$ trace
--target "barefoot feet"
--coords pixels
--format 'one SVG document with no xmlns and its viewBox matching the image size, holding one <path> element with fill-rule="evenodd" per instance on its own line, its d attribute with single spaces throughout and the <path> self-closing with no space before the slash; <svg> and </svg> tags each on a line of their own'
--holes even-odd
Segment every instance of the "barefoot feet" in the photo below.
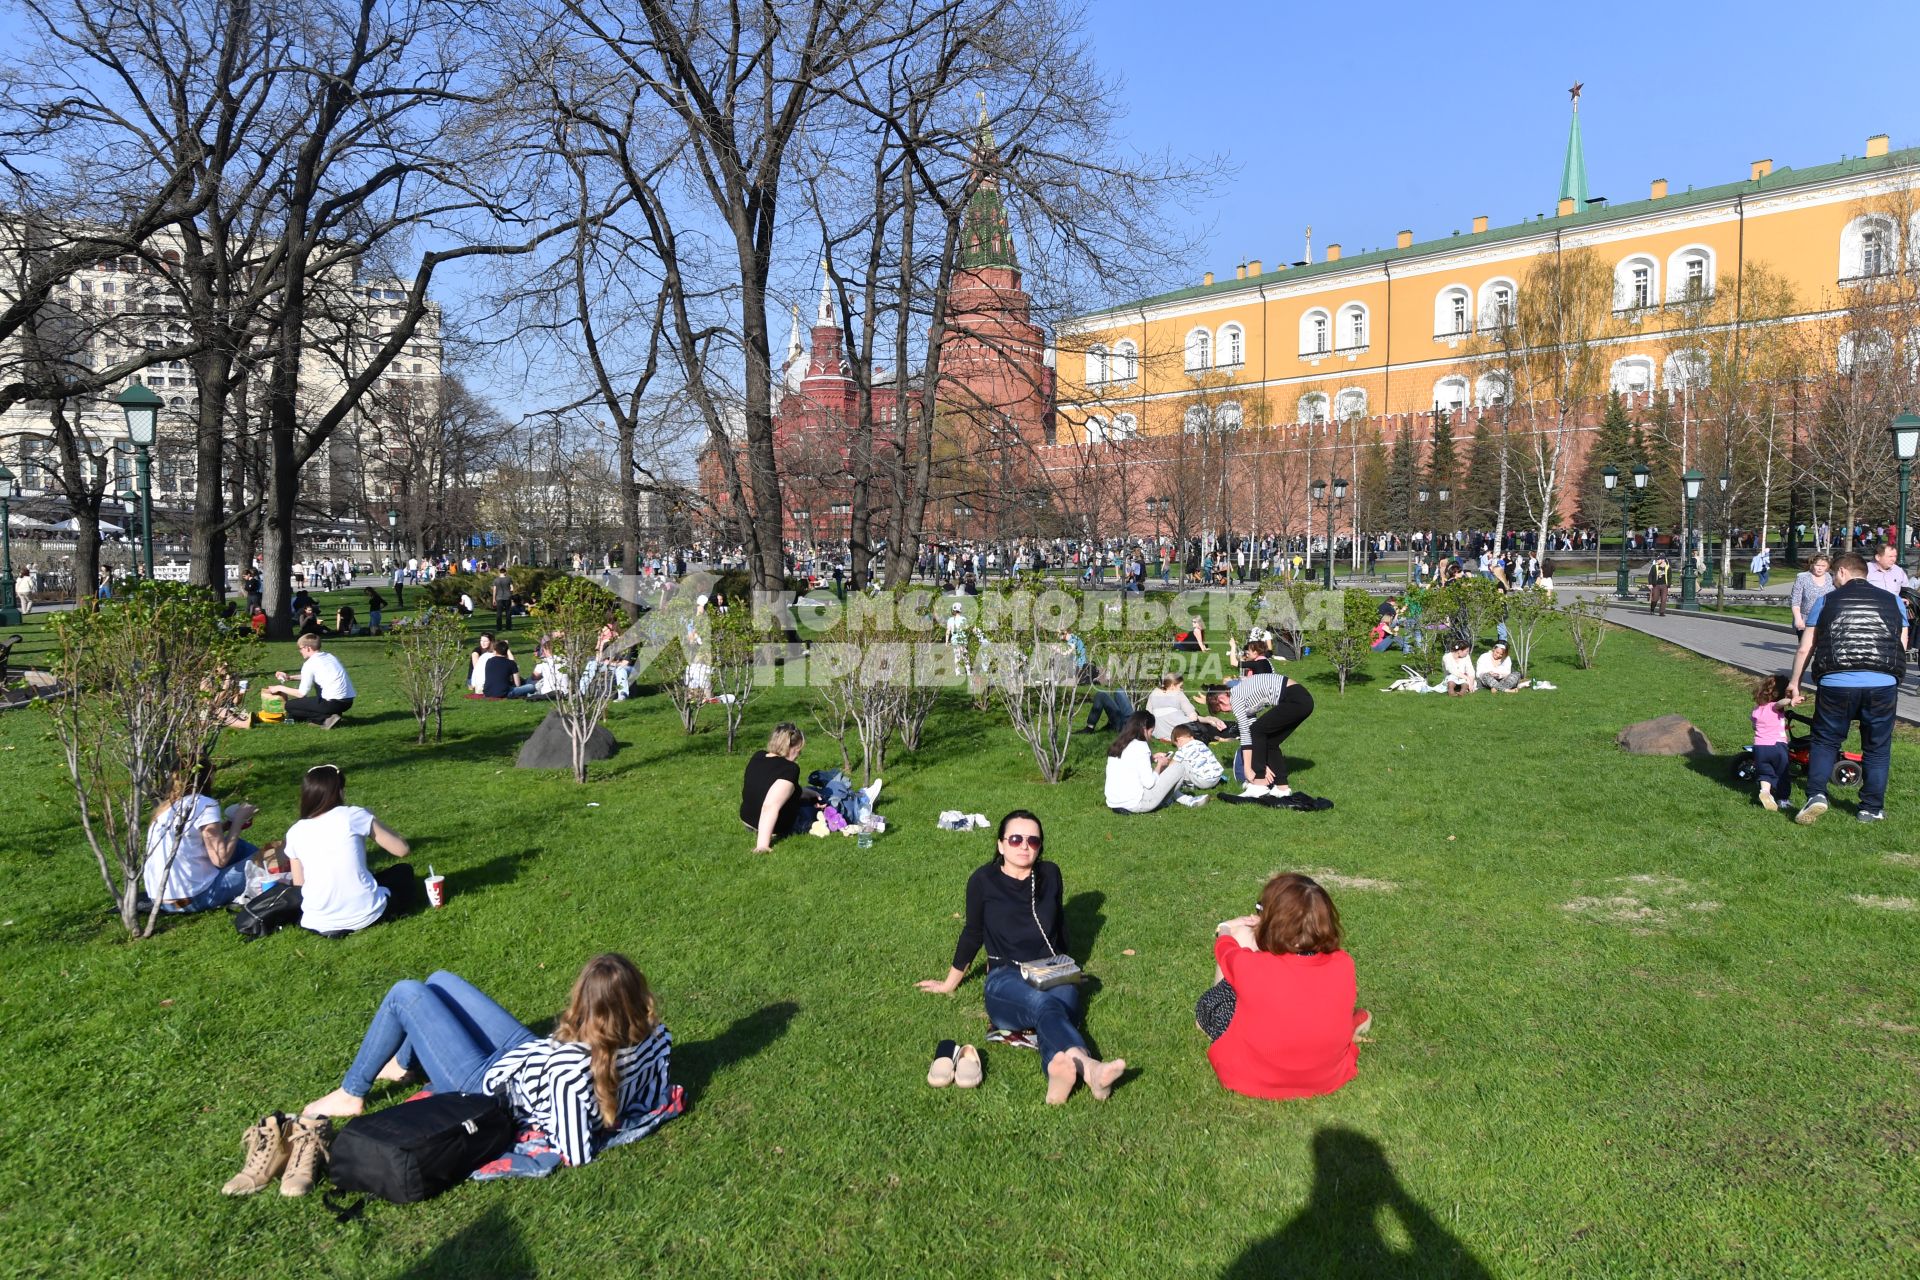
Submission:
<svg viewBox="0 0 1920 1280">
<path fill-rule="evenodd" d="M 308 1104 L 302 1111 L 303 1116 L 320 1116 L 346 1118 L 360 1115 L 364 1109 L 364 1098 L 349 1094 L 343 1089 L 337 1089 L 327 1095 Z"/>
<path fill-rule="evenodd" d="M 389 1060 L 387 1064 L 381 1068 L 376 1077 L 378 1080 L 396 1083 L 405 1083 L 413 1078 L 412 1073 L 400 1064 L 396 1057 Z"/>
<path fill-rule="evenodd" d="M 1110 1096 L 1113 1088 L 1124 1073 L 1126 1066 L 1124 1058 L 1103 1062 L 1089 1058 L 1084 1065 L 1084 1075 L 1092 1096 L 1102 1102 Z"/>
<path fill-rule="evenodd" d="M 1062 1105 L 1069 1097 L 1079 1074 L 1076 1059 L 1067 1052 L 1056 1053 L 1047 1068 L 1048 1086 L 1045 1101 L 1050 1105 Z"/>
</svg>

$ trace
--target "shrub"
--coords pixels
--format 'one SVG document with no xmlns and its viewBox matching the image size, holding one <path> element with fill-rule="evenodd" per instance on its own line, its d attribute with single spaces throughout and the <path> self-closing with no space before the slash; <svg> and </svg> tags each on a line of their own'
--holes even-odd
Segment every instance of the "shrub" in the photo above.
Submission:
<svg viewBox="0 0 1920 1280">
<path fill-rule="evenodd" d="M 1341 609 L 1329 617 L 1326 625 L 1311 632 L 1311 642 L 1316 652 L 1326 657 L 1338 677 L 1340 692 L 1344 694 L 1349 676 L 1364 665 L 1371 652 L 1371 633 L 1378 617 L 1377 606 L 1371 596 L 1362 591 L 1349 589 L 1342 593 Z"/>
<path fill-rule="evenodd" d="M 1575 653 L 1576 666 L 1580 669 L 1591 669 L 1594 665 L 1598 649 L 1604 640 L 1608 628 L 1604 618 L 1607 605 L 1603 598 L 1590 596 L 1575 599 L 1560 611 L 1567 624 Z"/>
<path fill-rule="evenodd" d="M 475 604 L 476 612 L 485 612 L 491 608 L 491 585 L 496 573 L 488 570 L 472 574 L 460 573 L 441 575 L 422 588 L 432 604 L 450 607 L 456 605 L 462 593 L 470 595 Z M 508 568 L 507 573 L 517 597 L 532 602 L 540 599 L 551 582 L 571 576 L 560 570 L 533 566 L 514 565 Z"/>
<path fill-rule="evenodd" d="M 443 607 L 431 607 L 416 616 L 398 618 L 387 632 L 387 652 L 394 662 L 397 679 L 418 723 L 417 744 L 425 744 L 429 717 L 434 721 L 435 740 L 443 737 L 443 719 L 448 684 L 466 660 L 465 626 L 455 610 Z"/>
<path fill-rule="evenodd" d="M 202 589 L 162 583 L 140 583 L 123 599 L 56 616 L 50 623 L 58 646 L 51 668 L 62 692 L 43 701 L 78 806 L 81 828 L 127 932 L 149 937 L 157 920 L 160 902 L 153 902 L 142 927 L 137 908 L 147 847 L 149 812 L 187 793 L 200 762 L 210 757 L 224 726 L 241 710 L 243 698 L 235 680 L 256 640 L 248 628 L 231 626 L 221 617 L 219 600 Z M 183 823 L 191 809 L 182 805 L 177 811 Z"/>
<path fill-rule="evenodd" d="M 1523 676 L 1527 675 L 1538 629 L 1542 623 L 1557 612 L 1552 593 L 1540 588 L 1522 588 L 1507 593 L 1505 621 L 1511 651 L 1516 666 Z"/>
</svg>

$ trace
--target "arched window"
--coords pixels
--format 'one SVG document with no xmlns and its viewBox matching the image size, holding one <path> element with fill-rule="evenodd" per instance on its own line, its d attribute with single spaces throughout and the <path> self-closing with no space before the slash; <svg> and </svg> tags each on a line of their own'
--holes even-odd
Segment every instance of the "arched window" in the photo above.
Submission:
<svg viewBox="0 0 1920 1280">
<path fill-rule="evenodd" d="M 1183 431 L 1190 436 L 1204 433 L 1207 428 L 1209 417 L 1207 409 L 1200 405 L 1189 405 L 1185 411 L 1183 417 Z"/>
<path fill-rule="evenodd" d="M 1104 418 L 1096 416 L 1090 416 L 1086 422 L 1086 438 L 1088 443 L 1093 444 L 1101 443 L 1107 440 L 1108 436 L 1107 424 Z"/>
<path fill-rule="evenodd" d="M 1331 336 L 1331 318 L 1327 310 L 1315 308 L 1306 312 L 1300 321 L 1300 355 L 1305 356 L 1324 355 L 1330 353 L 1332 347 Z"/>
<path fill-rule="evenodd" d="M 1367 416 L 1367 392 L 1362 388 L 1348 388 L 1340 391 L 1335 398 L 1335 419 L 1343 422 L 1354 418 Z"/>
<path fill-rule="evenodd" d="M 1086 360 L 1086 381 L 1088 385 L 1097 385 L 1106 382 L 1110 376 L 1108 350 L 1104 345 L 1095 344 L 1088 349 Z"/>
<path fill-rule="evenodd" d="M 1714 259 L 1712 251 L 1703 245 L 1686 246 L 1669 257 L 1668 265 L 1668 300 L 1673 301 L 1702 301 L 1712 296 L 1714 285 Z"/>
<path fill-rule="evenodd" d="M 1610 389 L 1621 394 L 1636 394 L 1643 393 L 1653 390 L 1654 368 L 1651 358 L 1643 356 L 1629 356 L 1613 362 L 1610 372 Z"/>
<path fill-rule="evenodd" d="M 1138 437 L 1137 419 L 1132 414 L 1122 414 L 1116 416 L 1113 422 L 1111 432 L 1112 438 L 1116 440 L 1132 440 Z"/>
<path fill-rule="evenodd" d="M 1667 389 L 1674 392 L 1702 389 L 1708 381 L 1709 363 L 1705 352 L 1696 348 L 1674 352 L 1666 358 L 1662 372 L 1662 380 Z"/>
<path fill-rule="evenodd" d="M 1877 328 L 1843 335 L 1838 343 L 1838 367 L 1841 373 L 1870 372 L 1883 368 L 1890 360 L 1893 349 L 1892 340 L 1886 331 Z"/>
<path fill-rule="evenodd" d="M 1885 214 L 1867 214 L 1855 218 L 1846 225 L 1841 237 L 1839 278 L 1844 281 L 1875 277 L 1891 271 L 1897 258 L 1897 232 L 1893 219 Z"/>
<path fill-rule="evenodd" d="M 1188 334 L 1185 347 L 1185 369 L 1190 372 L 1204 371 L 1212 366 L 1212 340 L 1210 332 L 1204 328 L 1196 328 Z"/>
<path fill-rule="evenodd" d="M 1297 421 L 1303 424 L 1325 424 L 1328 419 L 1328 400 L 1326 394 L 1315 392 L 1300 396 L 1297 408 Z"/>
<path fill-rule="evenodd" d="M 1463 376 L 1453 375 L 1441 379 L 1435 384 L 1433 398 L 1436 408 L 1446 411 L 1450 414 L 1458 412 L 1467 405 L 1469 394 L 1468 380 Z"/>
<path fill-rule="evenodd" d="M 1137 376 L 1137 348 L 1131 340 L 1124 340 L 1116 345 L 1110 373 L 1112 377 L 1122 381 L 1133 381 Z"/>
<path fill-rule="evenodd" d="M 1214 411 L 1214 426 L 1221 431 L 1236 431 L 1242 428 L 1243 420 L 1241 405 L 1237 402 L 1230 401 L 1220 404 Z"/>
<path fill-rule="evenodd" d="M 1362 350 L 1367 347 L 1369 334 L 1368 313 L 1364 304 L 1350 303 L 1340 309 L 1337 331 L 1338 350 L 1345 352 Z"/>
<path fill-rule="evenodd" d="M 1516 291 L 1513 281 L 1503 278 L 1490 281 L 1482 286 L 1480 293 L 1479 317 L 1481 328 L 1489 330 L 1504 328 L 1513 322 L 1514 303 Z"/>
<path fill-rule="evenodd" d="M 1230 324 L 1223 327 L 1220 333 L 1220 365 L 1224 367 L 1235 367 L 1244 363 L 1244 332 L 1238 324 Z"/>
<path fill-rule="evenodd" d="M 1436 337 L 1445 336 L 1462 336 L 1470 333 L 1472 308 L 1470 291 L 1464 285 L 1452 285 L 1442 290 L 1436 297 L 1435 320 L 1434 332 Z"/>
<path fill-rule="evenodd" d="M 1652 307 L 1660 297 L 1657 291 L 1657 268 L 1653 258 L 1643 255 L 1637 255 L 1624 260 L 1615 269 L 1615 309 L 1623 311 L 1639 310 Z"/>
<path fill-rule="evenodd" d="M 1508 404 L 1511 399 L 1511 377 L 1504 371 L 1496 370 L 1480 377 L 1477 381 L 1475 392 L 1476 404 L 1482 408 L 1494 407 Z"/>
</svg>

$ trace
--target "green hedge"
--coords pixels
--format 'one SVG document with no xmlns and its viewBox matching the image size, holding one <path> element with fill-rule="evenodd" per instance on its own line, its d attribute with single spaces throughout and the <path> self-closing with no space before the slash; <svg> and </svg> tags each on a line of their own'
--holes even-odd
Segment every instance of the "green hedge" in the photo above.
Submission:
<svg viewBox="0 0 1920 1280">
<path fill-rule="evenodd" d="M 444 575 L 436 578 L 423 589 L 435 605 L 453 606 L 463 592 L 471 596 L 476 610 L 484 611 L 492 609 L 491 585 L 496 572 L 489 570 L 481 573 Z M 527 566 L 510 566 L 507 571 L 516 596 L 529 602 L 539 599 L 549 583 L 569 575 L 562 570 Z"/>
</svg>

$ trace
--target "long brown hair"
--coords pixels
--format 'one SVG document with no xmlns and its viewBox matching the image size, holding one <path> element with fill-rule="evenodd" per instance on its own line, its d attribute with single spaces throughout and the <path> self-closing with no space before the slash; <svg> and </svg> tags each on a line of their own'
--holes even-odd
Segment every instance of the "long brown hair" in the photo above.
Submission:
<svg viewBox="0 0 1920 1280">
<path fill-rule="evenodd" d="M 618 1121 L 618 1078 L 614 1057 L 620 1050 L 646 1041 L 657 1025 L 657 1005 L 644 976 L 629 958 L 615 952 L 596 956 L 581 970 L 554 1031 L 556 1039 L 585 1045 L 589 1049 L 596 1096 L 603 1124 L 610 1126 Z"/>
<path fill-rule="evenodd" d="M 1324 888 L 1310 877 L 1295 873 L 1283 873 L 1272 878 L 1263 891 L 1260 904 L 1260 920 L 1255 929 L 1255 941 L 1260 950 L 1277 954 L 1323 954 L 1340 950 L 1342 933 L 1338 912 Z"/>
</svg>

